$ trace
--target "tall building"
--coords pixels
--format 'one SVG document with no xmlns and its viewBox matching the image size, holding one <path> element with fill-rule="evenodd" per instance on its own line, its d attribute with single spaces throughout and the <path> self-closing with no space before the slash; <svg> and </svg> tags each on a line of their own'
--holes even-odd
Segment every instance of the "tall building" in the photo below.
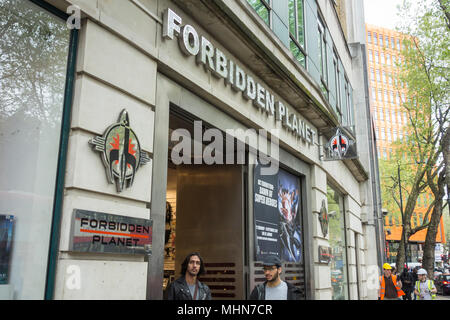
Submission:
<svg viewBox="0 0 450 320">
<path fill-rule="evenodd" d="M 398 77 L 400 70 L 397 64 L 402 63 L 403 59 L 401 54 L 403 34 L 396 31 L 372 25 L 366 23 L 367 51 L 368 67 L 371 113 L 374 121 L 377 140 L 377 152 L 379 159 L 389 160 L 395 148 L 392 143 L 397 140 L 403 141 L 407 134 L 407 114 L 402 107 L 402 102 L 408 98 L 405 85 L 401 83 Z M 386 249 L 387 261 L 395 262 L 399 242 L 402 234 L 401 219 L 391 214 L 383 219 L 386 232 L 386 239 L 388 243 Z M 431 190 L 419 196 L 411 223 L 413 228 L 422 225 L 424 217 L 429 205 L 433 202 Z M 425 241 L 426 229 L 424 229 L 409 238 L 409 246 L 408 257 L 411 262 L 416 262 L 422 255 L 422 245 Z M 436 239 L 437 243 L 445 243 L 445 237 L 443 219 L 441 219 Z M 409 157 L 410 161 L 414 161 L 413 157 Z"/>
<path fill-rule="evenodd" d="M 0 218 L 1 244 L 0 299 L 163 299 L 167 286 L 179 276 L 183 260 L 190 252 L 199 251 L 204 260 L 207 273 L 199 279 L 210 286 L 213 299 L 247 299 L 255 286 L 265 280 L 261 262 L 269 253 L 279 256 L 283 263 L 282 278 L 300 288 L 303 299 L 377 299 L 377 289 L 372 280 L 377 279 L 382 247 L 378 231 L 382 217 L 378 198 L 373 196 L 379 190 L 367 92 L 363 3 L 358 0 L 27 0 L 0 0 L 0 57 Z"/>
</svg>

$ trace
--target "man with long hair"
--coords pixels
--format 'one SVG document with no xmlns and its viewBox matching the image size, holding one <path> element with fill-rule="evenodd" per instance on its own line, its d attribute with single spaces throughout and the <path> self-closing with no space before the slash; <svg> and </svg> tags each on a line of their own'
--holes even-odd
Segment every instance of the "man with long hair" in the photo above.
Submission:
<svg viewBox="0 0 450 320">
<path fill-rule="evenodd" d="M 198 276 L 199 276 L 205 273 L 204 263 L 199 253 L 193 252 L 188 255 L 184 260 L 181 267 L 180 277 L 172 283 L 170 285 L 168 289 L 168 300 L 211 300 L 211 293 L 209 287 L 198 280 Z"/>
</svg>

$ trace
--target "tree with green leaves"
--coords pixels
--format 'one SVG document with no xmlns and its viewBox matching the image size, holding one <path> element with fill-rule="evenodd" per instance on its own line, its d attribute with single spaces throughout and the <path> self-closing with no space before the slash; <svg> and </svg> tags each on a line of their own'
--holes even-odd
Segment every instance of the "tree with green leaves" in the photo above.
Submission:
<svg viewBox="0 0 450 320">
<path fill-rule="evenodd" d="M 397 30 L 406 35 L 403 44 L 402 54 L 404 58 L 400 67 L 400 83 L 406 84 L 407 96 L 402 106 L 408 115 L 408 135 L 406 141 L 399 147 L 398 151 L 406 155 L 417 163 L 412 168 L 414 177 L 413 184 L 420 193 L 420 188 L 429 188 L 434 196 L 434 201 L 430 206 L 427 214 L 431 213 L 430 218 L 423 226 L 428 228 L 424 249 L 423 266 L 429 273 L 433 275 L 435 241 L 438 228 L 444 207 L 445 187 L 449 192 L 449 154 L 450 132 L 449 125 L 450 101 L 449 96 L 450 70 L 449 11 L 449 0 L 423 0 L 417 1 L 405 0 L 403 6 L 399 9 L 402 23 Z M 410 213 L 414 208 L 417 199 L 416 194 L 411 192 L 406 199 L 406 205 L 402 216 L 405 229 L 401 242 L 397 263 L 397 267 L 404 264 L 404 244 L 411 232 L 410 223 Z"/>
</svg>

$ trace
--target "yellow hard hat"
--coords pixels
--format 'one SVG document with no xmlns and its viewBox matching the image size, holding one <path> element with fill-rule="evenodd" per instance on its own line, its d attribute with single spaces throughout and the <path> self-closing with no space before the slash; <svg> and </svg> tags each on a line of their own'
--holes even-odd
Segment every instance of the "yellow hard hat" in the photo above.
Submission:
<svg viewBox="0 0 450 320">
<path fill-rule="evenodd" d="M 383 265 L 383 269 L 390 270 L 393 268 L 389 265 L 391 264 L 386 263 Z"/>
</svg>

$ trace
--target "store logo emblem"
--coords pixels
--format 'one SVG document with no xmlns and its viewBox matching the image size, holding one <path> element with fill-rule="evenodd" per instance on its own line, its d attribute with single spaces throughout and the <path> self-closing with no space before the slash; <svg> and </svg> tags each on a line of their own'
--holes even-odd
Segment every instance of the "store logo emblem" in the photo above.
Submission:
<svg viewBox="0 0 450 320">
<path fill-rule="evenodd" d="M 338 129 L 335 135 L 331 138 L 330 143 L 330 147 L 332 151 L 332 153 L 340 158 L 343 158 L 347 152 L 349 144 L 349 140 L 346 136 L 342 134 L 340 129 Z"/>
<path fill-rule="evenodd" d="M 322 200 L 322 204 L 319 215 L 319 219 L 322 232 L 325 238 L 327 236 L 328 232 L 328 228 L 329 220 L 325 202 L 325 200 Z"/>
<path fill-rule="evenodd" d="M 337 160 L 352 159 L 357 158 L 356 142 L 354 138 L 351 137 L 352 132 L 354 132 L 354 128 L 350 127 L 337 127 L 339 128 L 334 128 L 324 134 L 326 136 L 332 136 L 328 142 L 325 146 L 325 155 L 324 160 L 329 161 Z"/>
<path fill-rule="evenodd" d="M 124 108 L 119 117 L 118 123 L 113 124 L 107 128 L 102 136 L 97 136 L 89 141 L 95 151 L 101 152 L 102 159 L 105 166 L 108 181 L 112 184 L 116 183 L 117 192 L 121 192 L 126 187 L 130 187 L 133 183 L 135 175 L 140 165 L 143 165 L 150 161 L 149 155 L 141 149 L 139 141 L 135 133 L 131 128 L 128 113 Z"/>
</svg>

